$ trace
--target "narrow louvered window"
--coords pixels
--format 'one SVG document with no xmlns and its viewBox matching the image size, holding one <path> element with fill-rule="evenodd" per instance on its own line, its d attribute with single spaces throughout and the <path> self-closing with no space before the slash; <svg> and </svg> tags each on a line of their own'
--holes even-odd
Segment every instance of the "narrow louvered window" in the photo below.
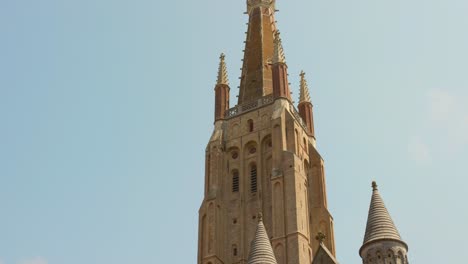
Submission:
<svg viewBox="0 0 468 264">
<path fill-rule="evenodd" d="M 256 165 L 252 165 L 251 168 L 250 173 L 251 179 L 251 193 L 256 193 L 257 191 L 257 169 Z"/>
<path fill-rule="evenodd" d="M 232 192 L 239 192 L 239 176 L 238 171 L 234 171 L 233 173 L 232 180 Z"/>
</svg>

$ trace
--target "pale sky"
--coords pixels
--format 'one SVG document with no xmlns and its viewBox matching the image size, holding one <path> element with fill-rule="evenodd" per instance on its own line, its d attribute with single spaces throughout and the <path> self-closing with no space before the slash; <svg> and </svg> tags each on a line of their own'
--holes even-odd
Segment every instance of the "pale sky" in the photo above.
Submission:
<svg viewBox="0 0 468 264">
<path fill-rule="evenodd" d="M 219 53 L 226 53 L 233 103 L 237 91 L 247 19 L 244 0 L 167 1 L 155 0 L 0 0 L 0 264 L 59 264 L 196 263 L 198 223 L 198 210 L 203 196 L 204 150 L 213 128 L 214 90 Z M 410 263 L 460 263 L 467 247 L 468 221 L 467 195 L 468 129 L 468 0 L 391 0 L 277 0 L 277 18 L 281 33 L 293 92 L 297 100 L 300 69 L 306 72 L 313 102 L 318 149 L 325 160 L 329 208 L 334 217 L 337 258 L 342 264 L 360 264 L 358 250 L 362 242 L 371 194 L 371 180 L 377 180 L 384 200 L 403 238 L 408 243 Z"/>
</svg>

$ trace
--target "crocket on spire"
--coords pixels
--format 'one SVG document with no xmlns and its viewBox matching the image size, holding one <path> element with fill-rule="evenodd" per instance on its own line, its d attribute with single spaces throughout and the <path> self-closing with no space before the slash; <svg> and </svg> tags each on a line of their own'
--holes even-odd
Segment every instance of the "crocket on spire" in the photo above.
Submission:
<svg viewBox="0 0 468 264">
<path fill-rule="evenodd" d="M 280 37 L 280 33 L 278 30 L 275 33 L 274 46 L 274 53 L 272 61 L 273 64 L 278 63 L 286 63 L 283 46 L 282 47 L 282 42 Z"/>
</svg>

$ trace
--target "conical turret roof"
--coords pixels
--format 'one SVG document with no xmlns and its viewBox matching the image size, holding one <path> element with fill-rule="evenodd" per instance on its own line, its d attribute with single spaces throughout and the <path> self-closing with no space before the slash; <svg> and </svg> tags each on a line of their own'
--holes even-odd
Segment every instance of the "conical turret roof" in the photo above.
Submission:
<svg viewBox="0 0 468 264">
<path fill-rule="evenodd" d="M 267 233 L 262 221 L 262 217 L 263 216 L 259 215 L 259 220 L 255 236 L 251 244 L 249 256 L 248 260 L 248 264 L 277 264 Z"/>
<path fill-rule="evenodd" d="M 393 240 L 397 240 L 401 241 L 400 235 L 379 193 L 376 182 L 372 183 L 373 190 L 368 217 L 364 240 L 362 244 L 366 244 L 372 241 L 386 239 Z"/>
</svg>

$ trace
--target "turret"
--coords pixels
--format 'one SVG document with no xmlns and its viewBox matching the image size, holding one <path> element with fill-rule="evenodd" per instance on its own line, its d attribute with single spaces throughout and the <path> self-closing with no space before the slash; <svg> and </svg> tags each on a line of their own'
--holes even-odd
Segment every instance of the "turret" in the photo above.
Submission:
<svg viewBox="0 0 468 264">
<path fill-rule="evenodd" d="M 370 205 L 364 240 L 359 252 L 364 264 L 376 263 L 377 264 L 385 264 L 389 263 L 400 264 L 408 264 L 407 254 L 408 248 L 407 244 L 402 240 L 398 231 L 391 217 L 387 210 L 378 190 L 376 182 L 372 182 L 373 192 Z"/>
<path fill-rule="evenodd" d="M 281 97 L 287 99 L 291 102 L 291 98 L 288 80 L 287 66 L 285 60 L 284 50 L 283 49 L 279 31 L 276 31 L 275 35 L 274 44 L 274 52 L 272 60 L 272 67 L 273 89 L 273 93 L 275 98 Z"/>
<path fill-rule="evenodd" d="M 229 109 L 229 94 L 230 90 L 225 61 L 225 55 L 222 53 L 220 56 L 220 62 L 219 64 L 217 82 L 215 88 L 215 121 L 219 120 L 224 119 L 226 111 Z"/>
<path fill-rule="evenodd" d="M 300 76 L 301 77 L 300 84 L 300 98 L 298 106 L 299 113 L 301 117 L 305 123 L 308 130 L 308 134 L 315 139 L 314 125 L 313 114 L 313 106 L 312 104 L 306 79 L 305 80 L 305 75 L 304 71 L 301 71 Z"/>
</svg>

